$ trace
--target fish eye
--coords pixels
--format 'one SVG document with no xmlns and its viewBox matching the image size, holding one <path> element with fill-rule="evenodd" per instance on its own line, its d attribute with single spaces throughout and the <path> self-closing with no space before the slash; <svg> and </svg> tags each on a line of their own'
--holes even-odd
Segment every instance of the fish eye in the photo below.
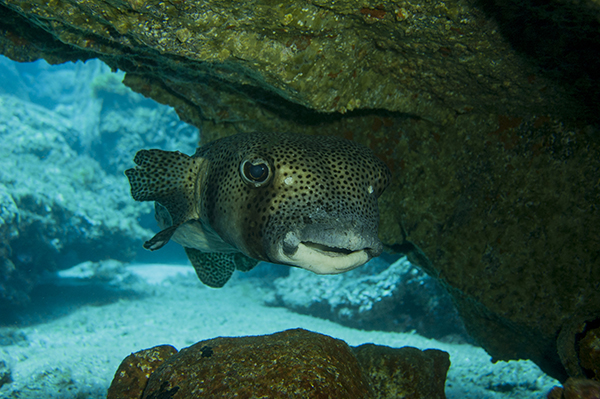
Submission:
<svg viewBox="0 0 600 399">
<path fill-rule="evenodd" d="M 256 165 L 249 163 L 251 162 L 246 162 L 244 166 L 244 173 L 247 178 L 251 180 L 261 182 L 265 180 L 268 173 L 268 167 L 264 164 L 260 164 Z"/>
<path fill-rule="evenodd" d="M 271 174 L 271 170 L 268 163 L 262 159 L 258 158 L 259 159 L 245 160 L 240 164 L 240 173 L 243 179 L 246 183 L 254 185 L 255 187 L 259 187 L 264 184 L 268 181 Z"/>
</svg>

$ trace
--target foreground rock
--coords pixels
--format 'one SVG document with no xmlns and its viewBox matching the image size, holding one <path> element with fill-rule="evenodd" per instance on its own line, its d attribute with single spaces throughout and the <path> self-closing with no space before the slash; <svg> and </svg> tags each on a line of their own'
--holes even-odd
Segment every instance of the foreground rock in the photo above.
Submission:
<svg viewBox="0 0 600 399">
<path fill-rule="evenodd" d="M 136 398 L 141 398 L 146 387 L 149 378 L 156 369 L 168 359 L 177 353 L 176 349 L 169 345 L 163 345 L 133 353 L 123 360 L 116 373 L 113 381 L 108 391 L 107 398 L 117 399 Z"/>
<path fill-rule="evenodd" d="M 438 399 L 445 398 L 444 385 L 447 371 L 450 364 L 447 353 L 436 350 L 423 351 L 408 347 L 397 349 L 369 344 L 354 348 L 337 339 L 300 329 L 296 329 L 265 336 L 230 338 L 217 338 L 200 342 L 169 357 L 173 349 L 167 346 L 153 348 L 133 354 L 124 360 L 117 372 L 109 390 L 108 399 L 131 399 L 165 397 L 176 399 L 200 396 L 220 398 L 265 396 L 271 398 L 391 398 L 404 397 Z"/>
</svg>

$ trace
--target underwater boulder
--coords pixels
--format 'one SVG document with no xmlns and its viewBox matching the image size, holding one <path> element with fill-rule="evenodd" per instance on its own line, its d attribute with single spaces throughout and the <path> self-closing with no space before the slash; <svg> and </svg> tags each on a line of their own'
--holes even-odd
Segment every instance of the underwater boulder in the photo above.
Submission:
<svg viewBox="0 0 600 399">
<path fill-rule="evenodd" d="M 157 347 L 132 354 L 124 360 L 116 373 L 108 395 L 108 399 L 135 399 L 161 397 L 180 398 L 203 396 L 227 398 L 265 396 L 271 398 L 313 398 L 317 397 L 387 399 L 406 397 L 418 399 L 443 399 L 446 374 L 450 364 L 448 354 L 438 350 L 423 351 L 408 347 L 397 349 L 369 344 L 354 348 L 349 347 L 345 342 L 328 336 L 300 329 L 293 329 L 270 335 L 232 338 L 222 337 L 201 341 L 168 358 L 172 350 L 162 351 L 165 347 Z M 154 359 L 152 366 L 147 366 L 147 359 Z M 147 385 L 141 395 L 141 389 L 147 380 Z M 131 383 L 134 388 L 128 392 Z"/>
<path fill-rule="evenodd" d="M 178 352 L 175 348 L 169 345 L 161 345 L 152 348 L 139 351 L 128 356 L 122 361 L 108 390 L 107 399 L 116 399 L 141 398 L 150 376 L 162 363 Z"/>
<path fill-rule="evenodd" d="M 557 340 L 558 344 L 558 353 L 569 375 L 573 378 L 588 378 L 600 381 L 600 322 L 590 323 L 589 321 L 595 315 L 580 314 L 573 316 L 561 331 Z"/>
<path fill-rule="evenodd" d="M 388 398 L 439 399 L 444 398 L 446 376 L 450 365 L 449 355 L 441 350 L 429 349 L 422 351 L 416 348 L 411 347 L 393 348 L 385 346 L 370 344 L 365 344 L 352 349 L 367 377 L 371 382 L 375 398 L 381 399 Z"/>
<path fill-rule="evenodd" d="M 331 320 L 350 327 L 359 329 L 404 332 L 415 331 L 419 334 L 428 338 L 468 342 L 469 338 L 449 296 L 437 282 L 403 257 L 390 264 L 381 258 L 373 259 L 364 266 L 339 275 L 319 276 L 296 269 L 291 269 L 289 276 L 279 278 L 274 281 L 275 296 L 267 303 L 272 306 L 282 306 L 297 312 Z"/>
<path fill-rule="evenodd" d="M 387 110 L 402 116 L 443 125 L 462 115 L 477 112 L 507 115 L 543 114 L 549 110 L 560 116 L 583 114 L 583 110 L 563 99 L 570 98 L 568 90 L 523 61 L 491 20 L 474 4 L 457 1 L 387 4 L 375 2 L 360 4 L 350 1 L 286 2 L 275 5 L 265 1 L 235 5 L 214 1 L 168 4 L 156 0 L 101 3 L 104 11 L 99 15 L 96 2 L 39 4 L 34 1 L 2 0 L 0 22 L 4 32 L 0 37 L 0 51 L 12 59 L 22 61 L 44 58 L 53 63 L 98 57 L 111 66 L 128 72 L 125 82 L 139 92 L 176 108 L 184 120 L 207 127 L 204 141 L 239 131 L 300 131 L 299 121 L 309 122 L 316 130 L 333 130 L 315 125 L 327 120 L 321 113 L 344 113 L 355 110 Z M 574 11 L 597 14 L 594 7 L 583 4 Z M 333 129 L 341 136 L 346 129 L 342 123 Z M 514 15 L 525 12 L 516 3 Z"/>
</svg>

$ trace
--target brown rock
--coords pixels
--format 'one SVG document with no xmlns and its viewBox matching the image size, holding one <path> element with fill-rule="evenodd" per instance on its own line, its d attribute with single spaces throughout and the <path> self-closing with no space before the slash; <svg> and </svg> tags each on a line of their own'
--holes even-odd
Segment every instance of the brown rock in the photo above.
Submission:
<svg viewBox="0 0 600 399">
<path fill-rule="evenodd" d="M 143 398 L 169 397 L 174 399 L 195 397 L 230 398 L 235 394 L 238 398 L 266 397 L 273 398 L 371 398 L 369 386 L 354 355 L 347 344 L 340 340 L 296 328 L 271 335 L 235 338 L 223 337 L 202 341 L 182 350 L 162 365 L 150 378 Z"/>
<path fill-rule="evenodd" d="M 600 398 L 600 383 L 596 381 L 585 379 L 577 379 L 569 378 L 565 384 L 564 389 L 563 395 L 564 399 L 596 399 Z"/>
<path fill-rule="evenodd" d="M 563 326 L 558 337 L 557 342 L 558 355 L 567 372 L 570 377 L 580 379 L 591 378 L 600 381 L 600 329 L 598 326 L 598 316 L 596 312 L 589 313 L 584 311 L 573 315 Z"/>
<path fill-rule="evenodd" d="M 157 347 L 130 355 L 121 363 L 109 390 L 108 399 L 190 398 L 195 397 L 226 398 L 236 397 L 241 398 L 349 398 L 390 399 L 399 397 L 443 399 L 445 378 L 449 365 L 448 354 L 437 350 L 422 351 L 409 347 L 397 349 L 369 344 L 352 349 L 343 341 L 324 335 L 300 329 L 293 329 L 270 335 L 246 337 L 223 337 L 202 341 L 171 356 L 176 351 L 170 346 Z"/>
<path fill-rule="evenodd" d="M 371 381 L 371 386 L 374 393 L 374 398 L 444 399 L 445 381 L 450 362 L 448 353 L 437 350 L 427 350 L 423 351 L 412 347 L 394 348 L 369 344 L 368 343 L 352 349 L 362 367 L 365 374 Z"/>
<path fill-rule="evenodd" d="M 559 387 L 555 387 L 547 394 L 547 399 L 596 399 L 600 398 L 600 383 L 593 380 L 574 378 L 569 378 L 564 385 L 564 388 Z"/>
<path fill-rule="evenodd" d="M 150 376 L 165 360 L 177 353 L 176 349 L 169 345 L 162 345 L 147 349 L 134 353 L 124 359 L 117 370 L 114 378 L 108 390 L 107 399 L 123 399 L 127 398 L 136 399 L 140 399 Z"/>
<path fill-rule="evenodd" d="M 404 236 L 401 245 L 415 248 L 409 259 L 438 279 L 450 292 L 470 335 L 496 360 L 531 359 L 546 373 L 562 381 L 570 375 L 558 355 L 556 337 L 574 314 L 586 314 L 584 321 L 592 324 L 600 318 L 600 271 L 598 254 L 600 231 L 600 213 L 597 208 L 600 186 L 589 184 L 590 179 L 599 179 L 600 147 L 595 140 L 588 140 L 597 132 L 575 129 L 552 133 L 533 119 L 520 121 L 499 118 L 497 130 L 490 129 L 477 142 L 457 132 L 432 137 L 423 136 L 426 142 L 406 141 L 405 170 L 396 174 L 397 186 L 394 180 L 380 200 L 382 219 L 381 235 L 385 237 L 394 220 L 400 221 Z M 432 156 L 422 157 L 423 151 Z"/>
<path fill-rule="evenodd" d="M 548 399 L 562 399 L 563 397 L 563 388 L 561 387 L 553 387 L 546 397 Z"/>
<path fill-rule="evenodd" d="M 583 338 L 579 342 L 579 355 L 581 366 L 585 370 L 587 375 L 600 382 L 600 327 L 596 327 L 588 330 Z"/>
</svg>

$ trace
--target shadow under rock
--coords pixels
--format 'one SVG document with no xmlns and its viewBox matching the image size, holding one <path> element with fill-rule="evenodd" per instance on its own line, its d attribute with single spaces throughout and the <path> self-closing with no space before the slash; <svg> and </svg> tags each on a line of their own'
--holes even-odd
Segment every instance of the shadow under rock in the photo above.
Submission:
<svg viewBox="0 0 600 399">
<path fill-rule="evenodd" d="M 139 299 L 147 295 L 136 290 L 111 286 L 105 283 L 97 282 L 65 284 L 65 281 L 57 284 L 47 283 L 37 286 L 30 296 L 31 300 L 27 305 L 19 307 L 10 307 L 0 308 L 0 327 L 23 327 L 43 323 L 66 316 L 84 306 L 101 306 L 113 303 L 123 299 Z"/>
</svg>

